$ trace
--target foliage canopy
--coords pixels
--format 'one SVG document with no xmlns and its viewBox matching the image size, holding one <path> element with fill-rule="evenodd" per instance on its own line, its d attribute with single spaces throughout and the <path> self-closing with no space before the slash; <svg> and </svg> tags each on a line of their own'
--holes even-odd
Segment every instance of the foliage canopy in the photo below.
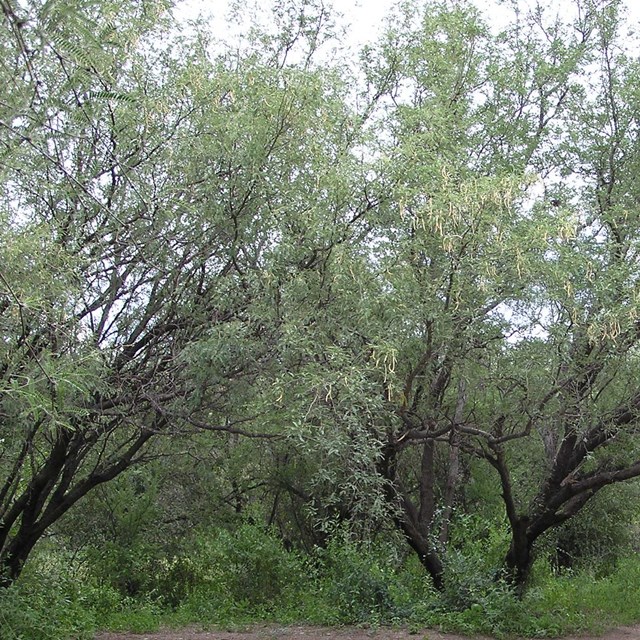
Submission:
<svg viewBox="0 0 640 640">
<path fill-rule="evenodd" d="M 89 492 L 134 465 L 192 447 L 188 439 L 230 461 L 226 468 L 240 512 L 256 487 L 273 502 L 265 518 L 275 523 L 288 496 L 301 540 L 324 541 L 301 522 L 311 516 L 323 529 L 346 522 L 364 532 L 386 521 L 398 527 L 440 590 L 457 548 L 451 530 L 456 517 L 473 513 L 472 484 L 482 482 L 509 528 L 501 572 L 519 586 L 526 583 L 540 538 L 578 514 L 601 488 L 640 476 L 637 429 L 640 407 L 638 368 L 640 218 L 638 214 L 638 67 L 623 38 L 620 3 L 579 3 L 570 23 L 534 10 L 496 35 L 476 8 L 464 3 L 429 2 L 419 9 L 402 3 L 379 41 L 363 49 L 357 74 L 321 58 L 330 41 L 331 17 L 322 3 L 293 1 L 277 5 L 278 31 L 256 31 L 246 50 L 216 52 L 203 29 L 184 35 L 172 27 L 170 5 L 156 2 L 32 2 L 2 2 L 0 79 L 8 89 L 0 104 L 0 253 L 0 564 L 7 584 L 16 579 L 37 541 Z"/>
</svg>

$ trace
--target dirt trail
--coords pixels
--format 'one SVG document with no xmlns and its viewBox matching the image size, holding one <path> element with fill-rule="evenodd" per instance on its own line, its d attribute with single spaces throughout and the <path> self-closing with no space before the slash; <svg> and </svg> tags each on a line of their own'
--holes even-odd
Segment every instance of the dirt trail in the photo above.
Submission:
<svg viewBox="0 0 640 640">
<path fill-rule="evenodd" d="M 127 633 L 102 633 L 97 635 L 95 640 L 492 640 L 485 636 L 473 636 L 472 638 L 454 634 L 449 634 L 427 629 L 411 632 L 407 630 L 387 629 L 339 628 L 327 628 L 321 627 L 262 625 L 239 631 L 202 631 L 192 627 L 179 630 L 165 630 L 152 633 L 137 634 Z M 600 636 L 566 636 L 563 640 L 640 640 L 640 624 L 632 627 L 623 627 L 611 630 Z"/>
</svg>

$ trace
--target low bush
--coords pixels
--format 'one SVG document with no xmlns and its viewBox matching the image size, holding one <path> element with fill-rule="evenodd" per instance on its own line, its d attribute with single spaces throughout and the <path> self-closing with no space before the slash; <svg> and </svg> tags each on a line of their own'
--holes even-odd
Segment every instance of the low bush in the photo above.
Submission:
<svg viewBox="0 0 640 640">
<path fill-rule="evenodd" d="M 317 557 L 319 583 L 317 587 L 330 608 L 334 610 L 337 621 L 346 623 L 379 622 L 387 621 L 396 614 L 392 588 L 396 577 L 395 570 L 392 565 L 395 554 L 394 550 L 389 546 L 384 550 L 373 545 L 358 544 L 350 540 L 347 534 L 342 534 L 333 538 L 327 547 L 319 552 Z"/>
<path fill-rule="evenodd" d="M 618 563 L 614 571 L 605 576 L 585 570 L 556 575 L 552 561 L 540 560 L 535 567 L 530 588 L 520 600 L 505 583 L 497 580 L 490 554 L 481 557 L 475 543 L 452 550 L 448 557 L 444 592 L 436 592 L 415 555 L 404 557 L 393 539 L 366 544 L 360 544 L 341 532 L 311 556 L 286 550 L 272 530 L 246 523 L 233 534 L 226 531 L 197 531 L 185 551 L 169 558 L 151 555 L 145 563 L 128 565 L 142 581 L 135 595 L 123 593 L 121 585 L 128 584 L 127 566 L 119 567 L 108 557 L 99 565 L 84 564 L 74 569 L 61 553 L 48 550 L 35 556 L 16 585 L 0 592 L 0 640 L 81 640 L 91 638 L 95 628 L 147 632 L 164 625 L 198 624 L 212 627 L 244 625 L 259 622 L 323 624 L 407 625 L 414 630 L 431 627 L 473 635 L 479 633 L 498 637 L 553 637 L 569 633 L 602 631 L 605 627 L 636 622 L 640 617 L 640 560 L 634 556 Z M 104 567 L 119 569 L 110 578 Z"/>
<path fill-rule="evenodd" d="M 16 584 L 8 588 L 0 590 L 0 640 L 66 640 L 73 638 L 80 640 L 92 638 L 96 627 L 96 617 L 93 610 L 83 599 L 79 585 L 58 573 L 54 574 L 43 571 L 41 567 L 30 567 Z"/>
</svg>

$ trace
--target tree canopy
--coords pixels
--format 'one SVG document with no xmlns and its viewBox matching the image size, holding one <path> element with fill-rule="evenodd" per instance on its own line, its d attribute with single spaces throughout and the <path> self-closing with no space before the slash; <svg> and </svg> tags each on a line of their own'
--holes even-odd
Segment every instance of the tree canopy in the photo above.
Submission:
<svg viewBox="0 0 640 640">
<path fill-rule="evenodd" d="M 574 18 L 563 20 L 538 8 L 496 34 L 473 4 L 429 1 L 419 8 L 401 3 L 380 40 L 362 49 L 357 68 L 343 60 L 326 61 L 335 23 L 323 3 L 287 1 L 275 8 L 277 29 L 255 31 L 247 47 L 219 49 L 201 25 L 184 34 L 174 25 L 169 2 L 13 2 L 2 0 L 0 79 L 7 89 L 0 103 L 0 335 L 0 564 L 6 585 L 12 582 L 42 535 L 94 488 L 205 433 L 222 453 L 233 439 L 248 439 L 247 468 L 258 451 L 273 450 L 269 472 L 281 491 L 297 496 L 316 525 L 390 523 L 401 531 L 438 588 L 442 588 L 454 514 L 471 510 L 466 487 L 477 474 L 495 473 L 491 489 L 511 534 L 501 570 L 517 585 L 525 584 L 540 537 L 577 514 L 602 487 L 640 476 L 637 429 L 640 417 L 639 339 L 638 72 L 617 3 L 577 2 Z"/>
</svg>

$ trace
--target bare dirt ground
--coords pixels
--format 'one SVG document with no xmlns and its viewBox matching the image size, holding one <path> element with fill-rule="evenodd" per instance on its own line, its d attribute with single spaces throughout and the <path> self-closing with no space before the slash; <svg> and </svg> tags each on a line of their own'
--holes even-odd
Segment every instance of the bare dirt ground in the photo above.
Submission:
<svg viewBox="0 0 640 640">
<path fill-rule="evenodd" d="M 102 633 L 97 635 L 95 640 L 492 640 L 485 636 L 464 637 L 460 635 L 443 633 L 428 629 L 412 632 L 400 629 L 326 628 L 321 627 L 264 625 L 237 631 L 202 631 L 192 627 L 179 630 L 167 630 L 142 634 L 120 633 Z M 567 636 L 563 640 L 640 640 L 640 624 L 632 627 L 623 627 L 611 630 L 601 636 Z"/>
</svg>

